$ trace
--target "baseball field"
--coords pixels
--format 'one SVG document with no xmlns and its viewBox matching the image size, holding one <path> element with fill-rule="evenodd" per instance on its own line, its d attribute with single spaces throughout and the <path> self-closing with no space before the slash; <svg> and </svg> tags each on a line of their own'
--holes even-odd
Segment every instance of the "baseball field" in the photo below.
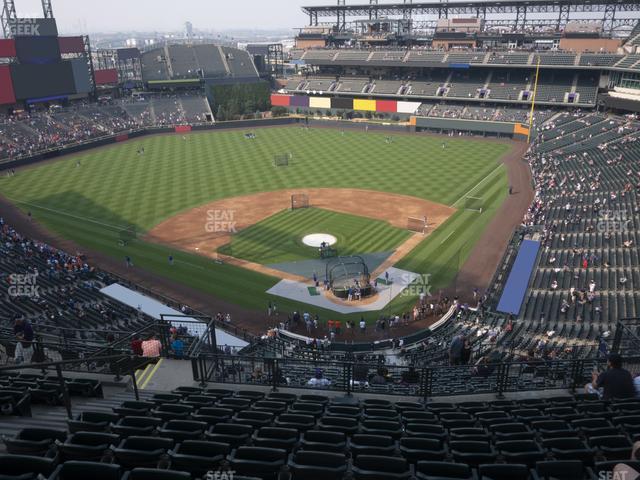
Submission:
<svg viewBox="0 0 640 480">
<path fill-rule="evenodd" d="M 449 284 L 507 195 L 507 174 L 499 160 L 513 148 L 508 143 L 437 136 L 396 134 L 325 128 L 275 127 L 255 130 L 256 139 L 247 138 L 241 130 L 146 137 L 29 167 L 0 179 L 0 192 L 48 229 L 86 248 L 123 260 L 129 256 L 136 267 L 246 308 L 263 311 L 270 299 L 277 301 L 281 311 L 302 308 L 296 303 L 264 293 L 280 280 L 267 269 L 245 268 L 243 261 L 258 265 L 315 258 L 318 253 L 300 242 L 303 235 L 319 231 L 337 236 L 339 254 L 364 254 L 405 249 L 394 266 L 429 276 L 433 291 Z M 408 216 L 428 216 L 427 233 L 419 238 L 407 229 Z M 289 211 L 291 193 L 308 193 L 312 208 Z M 402 295 L 385 308 L 388 313 L 404 311 L 416 300 Z M 289 158 L 288 166 L 274 166 L 275 158 Z M 218 256 L 238 258 L 238 262 L 214 261 Z M 320 316 L 341 317 L 333 313 L 319 311 Z M 370 313 L 368 319 L 378 318 L 379 313 Z"/>
</svg>

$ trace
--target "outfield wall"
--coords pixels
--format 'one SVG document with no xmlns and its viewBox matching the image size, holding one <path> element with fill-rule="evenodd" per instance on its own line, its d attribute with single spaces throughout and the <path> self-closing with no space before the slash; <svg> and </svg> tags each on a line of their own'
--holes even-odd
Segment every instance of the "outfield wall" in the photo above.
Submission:
<svg viewBox="0 0 640 480">
<path fill-rule="evenodd" d="M 459 131 L 488 136 L 503 136 L 526 141 L 530 129 L 526 125 L 516 122 L 483 121 L 429 117 L 414 117 L 422 102 L 413 102 L 390 100 L 350 98 L 342 97 L 323 97 L 303 95 L 293 95 L 271 94 L 271 105 L 285 107 L 292 113 L 311 114 L 314 112 L 305 112 L 304 109 L 314 109 L 323 110 L 329 114 L 336 114 L 340 111 L 367 112 L 374 114 L 386 115 L 391 114 L 403 119 L 411 119 L 412 126 L 417 130 L 427 130 L 442 133 L 452 131 Z"/>
<path fill-rule="evenodd" d="M 526 140 L 529 132 L 528 126 L 517 122 L 504 122 L 442 118 L 436 117 L 412 117 L 411 124 L 418 130 L 423 130 L 434 131 L 440 133 L 445 133 L 453 131 L 459 131 L 472 133 L 478 135 L 499 136 L 508 137 L 520 140 Z"/>
</svg>

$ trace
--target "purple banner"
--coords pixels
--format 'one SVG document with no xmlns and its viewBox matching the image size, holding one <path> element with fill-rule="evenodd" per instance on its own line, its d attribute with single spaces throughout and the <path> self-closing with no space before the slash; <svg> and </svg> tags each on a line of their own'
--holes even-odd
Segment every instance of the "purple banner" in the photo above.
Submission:
<svg viewBox="0 0 640 480">
<path fill-rule="evenodd" d="M 301 107 L 309 107 L 309 97 L 307 96 L 291 96 L 290 106 Z"/>
</svg>

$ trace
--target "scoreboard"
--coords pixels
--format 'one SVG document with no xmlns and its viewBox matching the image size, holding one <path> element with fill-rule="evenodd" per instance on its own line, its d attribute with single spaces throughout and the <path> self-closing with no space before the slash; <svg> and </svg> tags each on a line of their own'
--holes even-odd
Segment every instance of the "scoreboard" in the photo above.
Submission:
<svg viewBox="0 0 640 480">
<path fill-rule="evenodd" d="M 24 18 L 9 20 L 8 24 L 13 38 L 0 40 L 0 57 L 14 59 L 11 63 L 0 68 L 0 104 L 10 104 L 21 101 L 35 102 L 89 93 L 92 89 L 89 65 L 90 60 L 85 52 L 85 43 L 83 37 L 59 37 L 55 20 L 51 18 Z"/>
<path fill-rule="evenodd" d="M 57 24 L 54 18 L 19 18 L 17 19 L 10 19 L 7 21 L 12 37 L 16 38 L 21 37 L 58 36 Z"/>
<path fill-rule="evenodd" d="M 28 37 L 16 37 L 15 42 L 18 61 L 22 64 L 46 64 L 59 63 L 61 60 L 61 55 L 58 37 L 46 36 L 38 36 Z"/>
</svg>

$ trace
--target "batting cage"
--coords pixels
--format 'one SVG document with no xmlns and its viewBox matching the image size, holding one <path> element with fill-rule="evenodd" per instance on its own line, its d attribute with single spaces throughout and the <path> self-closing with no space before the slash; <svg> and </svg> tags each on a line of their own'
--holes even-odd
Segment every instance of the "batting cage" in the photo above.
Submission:
<svg viewBox="0 0 640 480">
<path fill-rule="evenodd" d="M 293 156 L 290 152 L 288 153 L 278 154 L 274 155 L 273 161 L 273 165 L 277 167 L 288 166 L 290 162 L 293 158 Z"/>
<path fill-rule="evenodd" d="M 464 209 L 466 210 L 475 211 L 482 214 L 484 204 L 484 200 L 483 198 L 467 196 L 464 200 Z"/>
<path fill-rule="evenodd" d="M 309 200 L 309 196 L 306 194 L 292 194 L 291 197 L 291 209 L 293 210 L 303 208 L 308 208 L 310 205 Z"/>
<path fill-rule="evenodd" d="M 407 229 L 411 231 L 424 234 L 426 231 L 427 225 L 426 221 L 426 217 L 407 217 Z"/>
<path fill-rule="evenodd" d="M 369 296 L 373 293 L 373 289 L 370 283 L 370 276 L 368 268 L 363 258 L 359 256 L 350 256 L 346 257 L 337 257 L 328 261 L 326 265 L 326 272 L 325 277 L 329 283 L 329 287 L 334 295 L 339 298 L 348 298 L 350 288 L 354 296 L 358 291 L 361 298 Z"/>
</svg>

